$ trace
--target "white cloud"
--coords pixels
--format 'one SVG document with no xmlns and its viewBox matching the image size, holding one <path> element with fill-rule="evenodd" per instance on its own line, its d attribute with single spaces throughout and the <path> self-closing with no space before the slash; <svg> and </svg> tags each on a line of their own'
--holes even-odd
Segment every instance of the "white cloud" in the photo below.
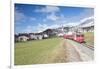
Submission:
<svg viewBox="0 0 100 69">
<path fill-rule="evenodd" d="M 35 12 L 39 12 L 48 13 L 54 13 L 59 11 L 61 9 L 59 7 L 51 6 L 46 6 L 40 9 L 36 9 Z"/>
<path fill-rule="evenodd" d="M 27 28 L 21 29 L 21 33 L 32 33 L 34 30 L 35 29 L 34 26 L 28 25 L 30 26 L 25 27 Z"/>
<path fill-rule="evenodd" d="M 71 22 L 63 25 L 67 26 L 75 26 L 81 24 L 78 22 Z"/>
<path fill-rule="evenodd" d="M 37 19 L 34 17 L 27 16 L 23 13 L 18 11 L 19 10 L 15 10 L 15 23 L 18 23 L 19 24 L 28 20 L 33 21 Z"/>
<path fill-rule="evenodd" d="M 25 33 L 32 33 L 32 32 L 36 33 L 41 32 L 49 28 L 48 27 L 46 24 L 40 24 L 40 23 L 36 26 L 32 25 L 28 25 L 25 29 L 22 29 L 22 32 Z"/>
<path fill-rule="evenodd" d="M 33 11 L 38 12 L 46 13 L 46 18 L 43 19 L 43 22 L 47 22 L 45 21 L 50 20 L 55 21 L 59 19 L 59 18 L 60 17 L 55 14 L 60 11 L 60 8 L 55 6 L 47 6 L 43 7 L 39 9 L 39 8 Z"/>
<path fill-rule="evenodd" d="M 49 15 L 48 14 L 46 18 L 50 20 L 55 21 L 59 19 L 61 17 L 54 15 L 56 14 L 52 13 Z"/>
<path fill-rule="evenodd" d="M 33 33 L 31 32 L 37 33 L 42 32 L 47 29 L 51 29 L 60 27 L 60 25 L 54 24 L 53 25 L 41 24 L 40 23 L 36 26 L 30 25 L 26 27 L 26 28 L 21 30 L 22 33 Z"/>
<path fill-rule="evenodd" d="M 24 14 L 16 10 L 15 13 L 15 21 L 20 22 L 18 21 L 23 21 L 24 18 L 25 20 L 26 16 Z"/>
<path fill-rule="evenodd" d="M 53 28 L 57 28 L 61 26 L 59 24 L 55 24 L 48 27 L 52 29 Z"/>
<path fill-rule="evenodd" d="M 41 32 L 47 29 L 48 28 L 47 24 L 41 24 L 39 23 L 37 27 L 37 31 L 40 32 Z"/>
<path fill-rule="evenodd" d="M 37 28 L 37 32 L 42 32 L 47 29 L 52 29 L 60 27 L 60 25 L 58 24 L 46 25 L 48 24 L 38 24 Z"/>
</svg>

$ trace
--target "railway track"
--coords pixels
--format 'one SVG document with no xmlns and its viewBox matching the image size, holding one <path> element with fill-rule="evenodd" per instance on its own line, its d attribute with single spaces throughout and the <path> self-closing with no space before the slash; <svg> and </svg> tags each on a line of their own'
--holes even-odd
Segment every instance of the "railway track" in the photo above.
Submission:
<svg viewBox="0 0 100 69">
<path fill-rule="evenodd" d="M 89 45 L 85 43 L 80 43 L 84 46 L 87 47 L 92 50 L 94 50 L 94 46 L 93 45 Z"/>
<path fill-rule="evenodd" d="M 95 59 L 94 58 L 94 49 L 92 45 L 88 45 L 85 43 L 81 43 L 71 40 L 67 40 L 68 43 L 71 44 L 70 47 L 72 45 L 76 51 L 77 54 L 78 52 L 80 59 L 83 61 L 87 61 Z M 77 57 L 79 56 L 77 55 L 76 55 Z M 78 57 L 77 59 L 79 59 Z M 73 50 L 72 49 L 72 51 L 73 51 Z M 74 52 L 75 52 L 75 51 L 74 50 Z M 72 53 L 72 52 L 71 51 L 71 53 Z M 76 58 L 75 57 L 75 59 L 76 59 Z"/>
<path fill-rule="evenodd" d="M 85 43 L 80 43 L 76 41 L 74 42 L 76 42 L 92 50 L 94 50 L 94 46 L 93 45 L 89 45 Z M 74 41 L 73 39 L 72 41 Z"/>
</svg>

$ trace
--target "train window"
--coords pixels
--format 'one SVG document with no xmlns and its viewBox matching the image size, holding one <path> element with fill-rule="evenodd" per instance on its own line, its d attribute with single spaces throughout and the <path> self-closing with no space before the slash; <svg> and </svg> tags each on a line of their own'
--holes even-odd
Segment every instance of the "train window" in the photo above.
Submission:
<svg viewBox="0 0 100 69">
<path fill-rule="evenodd" d="M 80 35 L 75 35 L 78 37 L 80 37 Z"/>
<path fill-rule="evenodd" d="M 79 35 L 82 37 L 84 37 L 84 35 Z"/>
</svg>

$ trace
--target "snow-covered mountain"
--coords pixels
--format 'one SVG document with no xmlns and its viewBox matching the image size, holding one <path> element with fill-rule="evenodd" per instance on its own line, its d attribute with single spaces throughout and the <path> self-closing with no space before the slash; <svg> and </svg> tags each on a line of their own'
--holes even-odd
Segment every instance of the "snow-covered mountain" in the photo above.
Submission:
<svg viewBox="0 0 100 69">
<path fill-rule="evenodd" d="M 87 27 L 94 26 L 94 17 L 91 17 L 87 18 L 83 20 L 79 21 L 82 22 L 77 26 L 82 27 Z"/>
</svg>

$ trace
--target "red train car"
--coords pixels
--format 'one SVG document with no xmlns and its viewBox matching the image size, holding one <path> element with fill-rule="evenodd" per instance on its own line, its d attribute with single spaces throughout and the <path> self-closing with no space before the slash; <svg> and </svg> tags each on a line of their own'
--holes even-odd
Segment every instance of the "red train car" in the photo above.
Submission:
<svg viewBox="0 0 100 69">
<path fill-rule="evenodd" d="M 64 37 L 65 39 L 69 39 L 79 42 L 79 43 L 83 43 L 84 41 L 84 34 L 80 33 L 75 33 L 73 34 L 65 34 Z"/>
<path fill-rule="evenodd" d="M 78 41 L 76 42 L 83 43 L 84 41 L 84 35 L 82 34 L 74 34 L 76 35 L 72 35 L 74 36 L 73 40 Z"/>
<path fill-rule="evenodd" d="M 73 34 L 74 33 L 70 32 L 66 34 L 64 34 L 64 38 L 67 39 L 73 39 Z"/>
<path fill-rule="evenodd" d="M 73 35 L 64 35 L 64 38 L 67 39 L 73 39 Z"/>
</svg>

